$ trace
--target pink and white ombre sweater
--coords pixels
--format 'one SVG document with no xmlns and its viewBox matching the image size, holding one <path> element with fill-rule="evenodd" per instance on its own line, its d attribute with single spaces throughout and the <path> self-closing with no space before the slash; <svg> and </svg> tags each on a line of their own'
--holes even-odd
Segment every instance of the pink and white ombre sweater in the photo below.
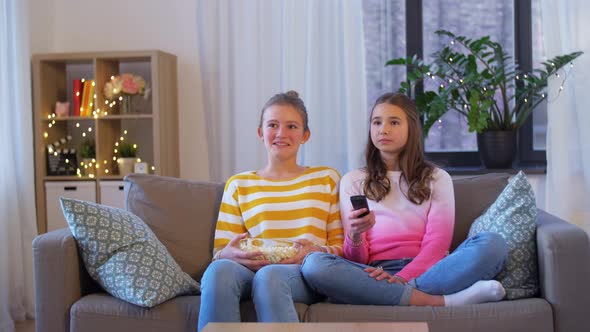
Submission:
<svg viewBox="0 0 590 332">
<path fill-rule="evenodd" d="M 443 170 L 437 168 L 434 172 L 431 184 L 431 197 L 419 205 L 410 202 L 401 191 L 399 183 L 401 171 L 388 171 L 387 175 L 391 182 L 391 189 L 388 195 L 379 202 L 368 200 L 370 210 L 374 213 L 376 222 L 375 226 L 362 235 L 364 240 L 361 246 L 354 247 L 347 235 L 344 240 L 344 257 L 355 262 L 366 264 L 376 260 L 392 260 L 408 258 L 413 258 L 412 262 L 405 266 L 397 275 L 408 281 L 419 276 L 444 257 L 448 252 L 452 238 L 455 215 L 454 194 L 452 181 L 450 175 Z M 340 211 L 344 228 L 347 234 L 350 214 L 352 210 L 350 196 L 364 194 L 363 186 L 366 174 L 362 168 L 347 173 L 340 182 Z M 404 182 L 402 186 L 404 193 L 407 188 Z"/>
</svg>

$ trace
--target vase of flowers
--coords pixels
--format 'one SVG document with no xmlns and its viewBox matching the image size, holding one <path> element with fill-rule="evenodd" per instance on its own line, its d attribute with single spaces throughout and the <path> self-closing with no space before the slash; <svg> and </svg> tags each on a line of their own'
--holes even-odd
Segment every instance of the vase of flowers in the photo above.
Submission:
<svg viewBox="0 0 590 332">
<path fill-rule="evenodd" d="M 119 106 L 119 111 L 121 114 L 134 113 L 133 104 L 133 96 L 140 95 L 146 96 L 145 92 L 146 90 L 146 83 L 142 76 L 128 73 L 125 73 L 120 75 L 112 76 L 110 81 L 106 83 L 103 89 L 103 92 L 107 100 L 107 103 L 111 108 L 118 104 Z"/>
<path fill-rule="evenodd" d="M 128 95 L 126 94 L 121 96 L 120 97 L 120 103 L 119 101 L 120 109 L 120 113 L 123 114 L 133 113 L 133 103 L 132 105 L 133 100 L 132 95 Z"/>
</svg>

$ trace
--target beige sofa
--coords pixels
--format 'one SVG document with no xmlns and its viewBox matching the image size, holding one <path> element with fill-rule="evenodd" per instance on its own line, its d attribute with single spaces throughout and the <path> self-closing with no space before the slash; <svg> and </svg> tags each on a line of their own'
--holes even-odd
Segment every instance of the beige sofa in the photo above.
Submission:
<svg viewBox="0 0 590 332">
<path fill-rule="evenodd" d="M 301 321 L 312 322 L 414 321 L 427 321 L 431 332 L 448 331 L 512 331 L 559 332 L 587 330 L 587 321 L 590 305 L 590 246 L 587 234 L 577 227 L 539 210 L 537 240 L 541 294 L 536 298 L 451 308 L 443 307 L 398 307 L 343 305 L 320 303 L 309 306 L 296 303 Z M 75 241 L 68 229 L 62 229 L 38 236 L 33 242 L 36 301 L 36 331 L 196 331 L 200 301 L 200 296 L 184 296 L 176 298 L 150 309 L 142 308 L 117 299 L 104 292 L 90 279 L 79 256 Z M 198 281 L 211 259 L 212 241 L 217 213 L 224 185 L 145 175 L 130 175 L 125 180 L 126 207 L 146 222 L 185 271 Z M 489 174 L 454 181 L 457 213 L 453 248 L 465 238 L 470 224 L 483 210 L 493 202 L 506 183 L 507 175 Z M 251 303 L 246 301 L 242 306 L 243 321 L 254 321 L 256 316 Z"/>
</svg>

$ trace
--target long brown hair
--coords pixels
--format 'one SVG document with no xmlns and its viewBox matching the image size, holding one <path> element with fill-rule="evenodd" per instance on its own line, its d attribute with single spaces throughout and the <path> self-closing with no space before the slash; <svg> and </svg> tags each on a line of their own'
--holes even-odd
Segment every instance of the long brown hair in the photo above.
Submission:
<svg viewBox="0 0 590 332">
<path fill-rule="evenodd" d="M 402 181 L 407 185 L 407 193 L 401 190 L 412 203 L 416 204 L 420 204 L 429 198 L 431 194 L 430 183 L 435 166 L 425 159 L 422 138 L 422 128 L 418 112 L 415 103 L 409 98 L 403 94 L 391 93 L 386 93 L 378 98 L 372 108 L 370 119 L 371 122 L 373 112 L 377 105 L 385 103 L 399 107 L 405 112 L 408 122 L 408 139 L 405 146 L 399 155 L 399 166 L 401 170 L 400 184 L 400 190 Z M 367 197 L 375 201 L 380 201 L 391 191 L 391 183 L 387 175 L 387 167 L 381 156 L 380 152 L 372 142 L 370 130 L 366 150 L 366 176 L 364 184 L 364 191 Z"/>
</svg>

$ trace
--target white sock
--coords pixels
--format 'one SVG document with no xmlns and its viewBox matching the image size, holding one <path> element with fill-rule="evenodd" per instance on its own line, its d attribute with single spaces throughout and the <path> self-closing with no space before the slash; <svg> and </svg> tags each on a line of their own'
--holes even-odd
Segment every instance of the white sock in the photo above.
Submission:
<svg viewBox="0 0 590 332">
<path fill-rule="evenodd" d="M 445 306 L 457 306 L 489 302 L 500 301 L 505 295 L 505 290 L 500 282 L 493 280 L 480 280 L 469 287 L 456 293 L 448 295 L 444 295 Z"/>
</svg>

